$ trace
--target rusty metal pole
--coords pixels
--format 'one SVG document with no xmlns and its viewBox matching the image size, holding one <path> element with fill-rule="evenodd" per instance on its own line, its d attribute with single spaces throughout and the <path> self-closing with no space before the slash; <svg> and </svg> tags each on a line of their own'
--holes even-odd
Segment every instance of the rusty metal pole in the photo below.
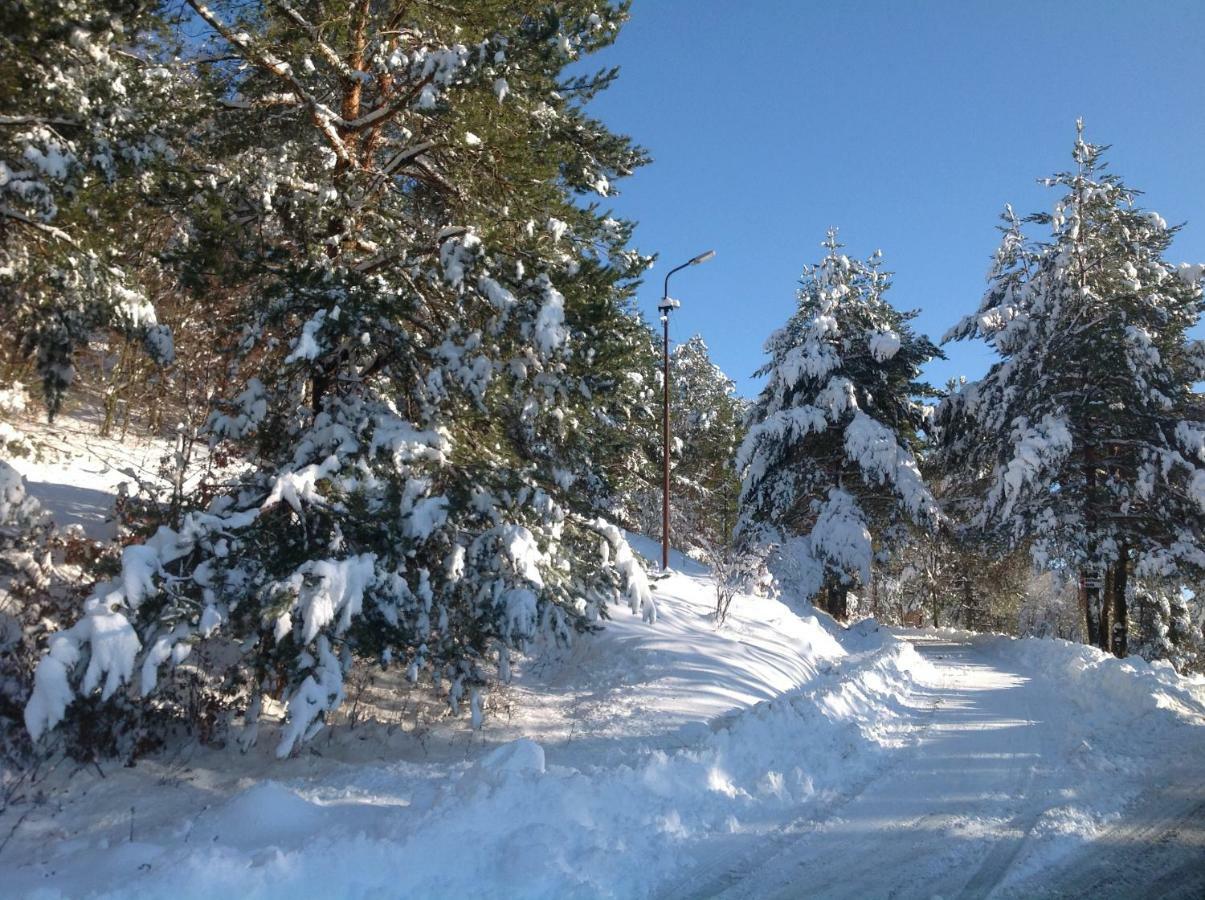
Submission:
<svg viewBox="0 0 1205 900">
<path fill-rule="evenodd" d="M 716 254 L 712 249 L 693 258 L 687 262 L 669 271 L 665 277 L 662 300 L 658 307 L 663 327 L 663 511 L 662 555 L 661 566 L 663 574 L 668 571 L 668 564 L 670 541 L 670 465 L 671 445 L 669 404 L 670 388 L 670 369 L 668 325 L 670 311 L 678 307 L 679 302 L 670 298 L 668 292 L 669 277 L 684 268 L 710 260 Z"/>
<path fill-rule="evenodd" d="M 670 446 L 669 386 L 670 380 L 669 347 L 668 325 L 669 321 L 667 306 L 662 313 L 663 333 L 663 364 L 664 368 L 663 381 L 663 499 L 662 572 L 668 571 L 668 562 L 670 539 L 670 503 L 669 499 L 670 481 Z M 668 286 L 668 275 L 666 281 Z"/>
</svg>

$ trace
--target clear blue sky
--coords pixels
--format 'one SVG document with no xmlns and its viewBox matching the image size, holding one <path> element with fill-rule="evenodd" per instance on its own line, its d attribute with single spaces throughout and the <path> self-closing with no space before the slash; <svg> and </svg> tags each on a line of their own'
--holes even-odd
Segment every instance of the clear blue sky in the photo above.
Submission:
<svg viewBox="0 0 1205 900">
<path fill-rule="evenodd" d="M 614 210 L 638 222 L 637 247 L 661 257 L 641 290 L 641 307 L 652 322 L 664 272 L 708 247 L 716 249 L 717 259 L 674 276 L 670 292 L 683 301 L 671 324 L 672 339 L 702 333 L 716 360 L 747 396 L 756 393 L 764 339 L 793 311 L 795 286 L 804 263 L 817 260 L 826 227 L 838 225 L 848 253 L 864 257 L 880 247 L 895 278 L 890 297 L 899 308 L 920 308 L 918 328 L 935 339 L 978 303 L 998 235 L 994 226 L 1005 201 L 1023 213 L 1052 208 L 1056 195 L 1035 180 L 1070 166 L 1075 117 L 1084 117 L 1088 140 L 1111 144 L 1110 165 L 1170 222 L 1188 222 L 1171 250 L 1172 261 L 1205 261 L 1205 0 L 1061 2 L 850 2 L 846 0 L 635 0 L 630 21 L 614 46 L 586 62 L 622 66 L 619 82 L 591 105 L 592 113 L 649 149 L 655 162 L 620 184 Z M 936 385 L 955 374 L 978 377 L 991 361 L 982 344 L 948 344 L 949 361 L 932 363 L 926 373 Z"/>
</svg>

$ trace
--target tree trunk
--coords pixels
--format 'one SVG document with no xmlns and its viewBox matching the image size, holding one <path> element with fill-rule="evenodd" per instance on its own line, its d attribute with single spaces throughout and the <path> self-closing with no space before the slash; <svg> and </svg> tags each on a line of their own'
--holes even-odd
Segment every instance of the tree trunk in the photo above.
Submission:
<svg viewBox="0 0 1205 900">
<path fill-rule="evenodd" d="M 829 611 L 838 621 L 843 622 L 847 621 L 848 617 L 848 586 L 838 584 L 830 587 L 828 592 L 830 602 Z"/>
<path fill-rule="evenodd" d="M 1094 448 L 1090 442 L 1084 442 L 1082 463 L 1085 486 L 1083 527 L 1089 537 L 1087 557 L 1089 563 L 1080 571 L 1081 601 L 1085 618 L 1086 642 L 1093 646 L 1103 646 L 1101 614 L 1101 581 L 1099 568 L 1090 562 L 1096 558 L 1097 548 L 1095 542 L 1096 522 L 1095 507 L 1097 475 Z M 1083 276 L 1083 264 L 1081 259 L 1081 285 Z"/>
<path fill-rule="evenodd" d="M 1128 545 L 1122 544 L 1112 580 L 1112 595 L 1111 599 L 1112 613 L 1112 653 L 1122 659 L 1128 654 L 1128 602 L 1127 598 L 1128 580 Z"/>
<path fill-rule="evenodd" d="M 1098 648 L 1106 652 L 1110 651 L 1111 639 L 1111 602 L 1113 591 L 1114 568 L 1112 563 L 1105 565 L 1102 588 L 1100 598 L 1098 636 Z"/>
<path fill-rule="evenodd" d="M 1082 569 L 1080 580 L 1081 610 L 1084 619 L 1086 643 L 1095 646 L 1099 646 L 1099 596 L 1100 592 L 1099 579 L 1092 569 Z"/>
</svg>

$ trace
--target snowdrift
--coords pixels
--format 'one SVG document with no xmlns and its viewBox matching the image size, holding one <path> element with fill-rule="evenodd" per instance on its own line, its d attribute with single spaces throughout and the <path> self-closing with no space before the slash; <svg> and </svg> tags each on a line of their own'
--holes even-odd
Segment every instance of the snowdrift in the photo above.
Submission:
<svg viewBox="0 0 1205 900">
<path fill-rule="evenodd" d="M 1056 639 L 997 637 L 984 639 L 1000 654 L 1015 661 L 1018 666 L 1059 687 L 1060 692 L 1093 719 L 1098 730 L 1120 729 L 1140 734 L 1147 740 L 1164 728 L 1205 724 L 1205 676 L 1182 676 L 1167 662 L 1150 663 L 1138 656 L 1119 659 L 1094 647 Z"/>
<path fill-rule="evenodd" d="M 154 762 L 114 774 L 90 797 L 77 785 L 57 823 L 27 827 L 10 849 L 8 890 L 41 896 L 283 897 L 288 896 L 647 896 L 678 874 L 848 793 L 881 769 L 893 750 L 912 740 L 913 680 L 928 664 L 907 644 L 871 627 L 836 640 L 831 623 L 797 615 L 776 600 L 743 596 L 733 604 L 728 625 L 718 630 L 711 619 L 712 585 L 701 568 L 677 558 L 681 572 L 657 584 L 660 619 L 654 626 L 626 614 L 566 652 L 534 654 L 517 671 L 516 720 L 490 722 L 466 750 L 463 724 L 390 749 L 401 758 L 368 764 L 339 761 L 339 741 L 277 764 L 228 752 L 206 756 L 203 793 L 173 791 Z M 130 841 L 133 819 L 148 821 Z"/>
</svg>

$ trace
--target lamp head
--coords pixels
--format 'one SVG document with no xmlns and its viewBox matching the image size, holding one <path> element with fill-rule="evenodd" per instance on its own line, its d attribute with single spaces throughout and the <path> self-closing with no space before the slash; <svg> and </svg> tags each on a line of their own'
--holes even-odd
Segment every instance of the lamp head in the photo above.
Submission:
<svg viewBox="0 0 1205 900">
<path fill-rule="evenodd" d="M 697 265 L 708 261 L 715 257 L 716 254 L 714 250 L 708 250 L 701 254 L 700 254 L 689 261 L 689 265 Z"/>
</svg>

